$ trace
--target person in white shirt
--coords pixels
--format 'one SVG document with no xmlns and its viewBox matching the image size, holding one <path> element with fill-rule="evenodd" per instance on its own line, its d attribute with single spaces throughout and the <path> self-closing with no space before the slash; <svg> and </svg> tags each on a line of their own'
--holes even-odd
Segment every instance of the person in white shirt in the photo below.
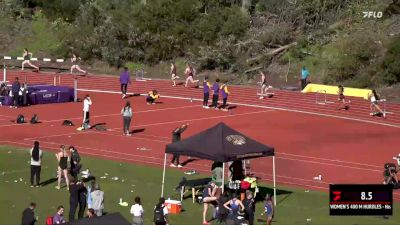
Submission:
<svg viewBox="0 0 400 225">
<path fill-rule="evenodd" d="M 92 104 L 92 102 L 89 95 L 86 95 L 86 96 L 83 102 L 83 115 L 84 113 L 82 129 L 89 129 L 90 127 L 90 122 L 89 118 L 90 114 L 89 115 L 90 107 Z"/>
<path fill-rule="evenodd" d="M 94 189 L 95 190 L 90 193 L 91 197 L 91 207 L 94 211 L 97 217 L 98 216 L 102 216 L 102 214 L 104 207 L 104 192 L 100 190 L 99 184 L 95 183 L 94 188 L 93 186 Z"/>
<path fill-rule="evenodd" d="M 123 135 L 130 136 L 131 136 L 129 128 L 130 128 L 130 125 L 132 117 L 132 110 L 131 105 L 129 101 L 128 100 L 123 108 L 122 107 L 121 113 L 123 117 Z"/>
<path fill-rule="evenodd" d="M 134 198 L 135 204 L 131 206 L 130 212 L 133 216 L 133 220 L 132 224 L 135 225 L 143 225 L 144 211 L 144 210 L 141 204 L 141 200 L 138 196 Z"/>
<path fill-rule="evenodd" d="M 35 187 L 34 186 L 38 187 L 40 186 L 40 182 L 41 164 L 42 154 L 43 154 L 42 150 L 40 150 L 38 141 L 35 141 L 34 143 L 34 147 L 30 150 L 31 160 L 31 180 L 30 178 L 31 183 L 31 187 Z M 34 181 L 36 177 L 36 185 L 34 185 Z"/>
</svg>

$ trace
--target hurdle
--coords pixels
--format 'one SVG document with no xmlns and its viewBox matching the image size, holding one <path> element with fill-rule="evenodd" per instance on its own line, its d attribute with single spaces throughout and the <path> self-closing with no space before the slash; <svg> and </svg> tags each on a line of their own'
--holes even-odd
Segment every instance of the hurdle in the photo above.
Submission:
<svg viewBox="0 0 400 225">
<path fill-rule="evenodd" d="M 395 114 L 392 112 L 387 111 L 386 102 L 388 101 L 385 99 L 381 99 L 379 100 L 378 101 L 378 102 L 382 102 L 383 104 L 383 109 L 382 109 L 385 115 L 388 114 Z"/>
<path fill-rule="evenodd" d="M 315 102 L 316 104 L 325 105 L 333 103 L 334 102 L 327 101 L 327 95 L 326 90 L 318 90 L 316 93 L 316 98 Z M 321 101 L 321 95 L 323 96 Z"/>
<path fill-rule="evenodd" d="M 135 77 L 136 81 L 141 81 L 152 80 L 149 78 L 145 78 L 144 75 L 146 73 L 143 68 L 139 68 L 141 69 L 135 69 Z"/>
</svg>

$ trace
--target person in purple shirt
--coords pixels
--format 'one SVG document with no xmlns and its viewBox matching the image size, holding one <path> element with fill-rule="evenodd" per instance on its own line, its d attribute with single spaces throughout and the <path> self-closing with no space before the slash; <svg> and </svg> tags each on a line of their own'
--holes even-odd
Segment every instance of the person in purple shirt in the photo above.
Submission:
<svg viewBox="0 0 400 225">
<path fill-rule="evenodd" d="M 228 111 L 228 109 L 226 109 L 228 96 L 230 93 L 228 89 L 227 82 L 225 82 L 220 86 L 222 87 L 220 87 L 223 100 L 223 105 L 222 103 L 221 109 L 224 111 Z"/>
<path fill-rule="evenodd" d="M 219 84 L 220 80 L 217 78 L 215 82 L 212 87 L 213 93 L 212 106 L 210 107 L 214 107 L 215 110 L 218 110 L 218 106 L 219 92 L 219 88 L 220 88 Z"/>
<path fill-rule="evenodd" d="M 128 84 L 131 84 L 130 75 L 130 74 L 127 67 L 124 67 L 124 71 L 120 74 L 120 80 L 122 96 L 123 100 L 126 96 Z"/>
<path fill-rule="evenodd" d="M 12 85 L 12 89 L 11 87 L 13 102 L 13 107 L 16 108 L 18 107 L 19 99 L 19 93 L 21 86 L 19 82 L 19 78 L 17 77 L 16 76 L 14 83 Z M 10 108 L 12 107 L 11 105 Z"/>
<path fill-rule="evenodd" d="M 203 101 L 203 108 L 208 109 L 209 109 L 208 103 L 209 97 L 209 93 L 211 85 L 208 81 L 208 76 L 207 76 L 204 78 L 203 85 L 204 96 Z"/>
<path fill-rule="evenodd" d="M 63 215 L 64 211 L 64 207 L 63 206 L 59 206 L 57 209 L 57 213 L 53 216 L 53 224 L 62 224 L 66 223 L 66 221 Z"/>
</svg>

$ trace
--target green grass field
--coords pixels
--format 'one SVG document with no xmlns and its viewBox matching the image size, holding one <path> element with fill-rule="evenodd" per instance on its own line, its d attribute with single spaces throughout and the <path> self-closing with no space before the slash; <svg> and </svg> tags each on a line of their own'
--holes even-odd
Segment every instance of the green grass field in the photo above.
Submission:
<svg viewBox="0 0 400 225">
<path fill-rule="evenodd" d="M 59 205 L 65 205 L 65 215 L 68 215 L 69 209 L 68 200 L 70 195 L 65 188 L 60 190 L 55 189 L 56 183 L 52 183 L 40 188 L 31 188 L 29 184 L 30 170 L 28 161 L 30 158 L 27 149 L 23 149 L 4 146 L 0 146 L 0 225 L 20 225 L 21 213 L 32 200 L 38 204 L 36 212 L 39 217 L 39 224 L 44 224 L 45 216 L 55 214 L 55 208 Z M 140 195 L 145 211 L 145 224 L 150 224 L 153 215 L 152 210 L 160 194 L 160 188 L 162 172 L 161 168 L 155 168 L 147 166 L 141 166 L 94 158 L 83 157 L 84 168 L 89 168 L 95 176 L 100 177 L 107 173 L 107 178 L 98 179 L 102 189 L 105 193 L 105 212 L 119 212 L 127 219 L 131 221 L 129 210 L 134 197 Z M 397 202 L 394 207 L 394 216 L 387 219 L 375 216 L 365 217 L 337 217 L 329 216 L 328 205 L 328 195 L 322 192 L 312 191 L 308 192 L 304 190 L 279 186 L 276 211 L 274 224 L 347 224 L 351 225 L 358 224 L 400 224 L 399 207 Z M 170 217 L 170 225 L 182 225 L 201 224 L 202 206 L 191 202 L 191 197 L 183 201 L 184 212 Z M 54 178 L 56 170 L 56 161 L 53 153 L 45 152 L 42 164 L 42 182 Z M 173 169 L 168 169 L 166 179 L 166 195 L 175 198 L 179 195 L 172 191 L 184 174 L 180 171 Z M 120 198 L 129 203 L 129 207 L 122 207 L 117 204 Z M 256 219 L 264 218 L 260 215 L 262 206 L 259 202 L 257 208 Z M 118 181 L 111 180 L 114 176 L 119 177 Z M 192 175 L 187 178 L 199 177 L 199 175 Z M 262 184 L 264 190 L 269 184 Z M 255 224 L 265 224 L 265 222 L 258 222 Z M 307 222 L 308 217 L 311 221 Z"/>
</svg>

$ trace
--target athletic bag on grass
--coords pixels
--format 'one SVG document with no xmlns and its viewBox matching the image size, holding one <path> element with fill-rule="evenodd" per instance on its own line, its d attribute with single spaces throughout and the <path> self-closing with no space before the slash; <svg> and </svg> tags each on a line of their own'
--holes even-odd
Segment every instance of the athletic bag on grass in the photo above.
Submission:
<svg viewBox="0 0 400 225">
<path fill-rule="evenodd" d="M 165 219 L 163 209 L 165 207 L 156 207 L 154 210 L 154 223 L 157 223 L 166 222 Z"/>
</svg>

